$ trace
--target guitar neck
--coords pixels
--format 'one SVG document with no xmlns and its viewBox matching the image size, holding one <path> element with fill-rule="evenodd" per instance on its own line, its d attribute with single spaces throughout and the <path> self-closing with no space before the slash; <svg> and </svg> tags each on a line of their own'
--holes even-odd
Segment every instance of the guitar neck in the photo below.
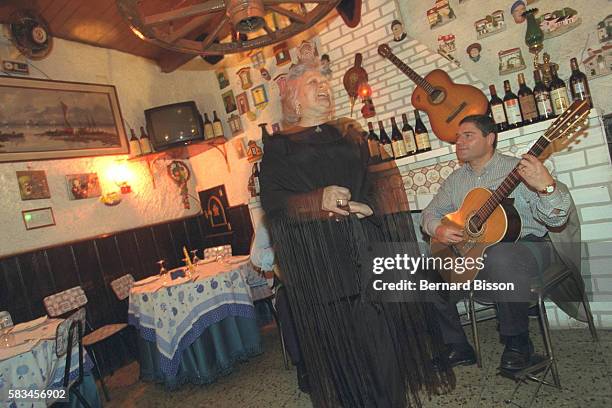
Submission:
<svg viewBox="0 0 612 408">
<path fill-rule="evenodd" d="M 521 182 L 522 180 L 518 172 L 518 163 L 484 204 L 477 212 L 478 218 L 480 221 L 477 226 L 477 229 L 479 229 L 502 201 L 508 197 Z M 548 139 L 543 136 L 542 135 L 527 153 L 536 157 L 540 156 L 550 143 Z"/>
<path fill-rule="evenodd" d="M 388 53 L 390 54 L 386 57 L 388 59 L 406 75 L 414 82 L 421 87 L 429 94 L 434 91 L 433 86 L 426 80 L 408 66 L 392 53 Z"/>
</svg>

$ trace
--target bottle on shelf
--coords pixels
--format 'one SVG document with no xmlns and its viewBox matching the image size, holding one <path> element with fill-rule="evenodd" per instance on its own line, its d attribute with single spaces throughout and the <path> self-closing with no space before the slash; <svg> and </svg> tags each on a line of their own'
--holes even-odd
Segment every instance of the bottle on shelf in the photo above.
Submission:
<svg viewBox="0 0 612 408">
<path fill-rule="evenodd" d="M 392 149 L 395 160 L 406 156 L 407 154 L 405 144 L 398 126 L 394 117 L 391 118 L 392 128 L 391 138 L 392 144 Z"/>
<path fill-rule="evenodd" d="M 261 140 L 265 147 L 265 145 L 269 140 L 271 136 L 267 130 L 267 123 L 261 123 L 257 125 L 261 128 Z"/>
<path fill-rule="evenodd" d="M 572 101 L 581 100 L 588 100 L 590 108 L 593 108 L 593 106 L 590 89 L 587 78 L 585 74 L 579 70 L 578 63 L 576 58 L 572 58 L 570 62 L 572 73 L 569 80 L 570 88 L 570 92 L 572 97 Z"/>
<path fill-rule="evenodd" d="M 378 121 L 379 133 L 379 141 L 380 139 L 379 149 L 382 162 L 383 161 L 388 161 L 393 159 L 392 143 L 385 130 L 382 121 Z"/>
<path fill-rule="evenodd" d="M 417 150 L 417 146 L 416 144 L 414 131 L 412 127 L 408 122 L 407 115 L 402 113 L 403 126 L 401 131 L 404 141 L 406 149 L 407 155 L 412 155 L 416 154 Z"/>
<path fill-rule="evenodd" d="M 214 134 L 213 125 L 208 116 L 207 113 L 204 113 L 205 120 L 204 121 L 204 136 L 205 140 L 211 139 L 214 138 Z"/>
<path fill-rule="evenodd" d="M 213 128 L 213 133 L 214 137 L 222 137 L 224 136 L 223 127 L 221 121 L 218 117 L 216 111 L 213 111 L 213 124 L 212 122 Z"/>
<path fill-rule="evenodd" d="M 569 106 L 569 99 L 567 89 L 564 81 L 558 77 L 557 69 L 553 66 L 551 69 L 552 75 L 552 80 L 550 86 L 551 101 L 553 109 L 555 115 L 559 115 L 563 113 Z"/>
<path fill-rule="evenodd" d="M 375 134 L 372 122 L 367 122 L 368 130 L 369 130 L 367 139 L 368 143 L 368 149 L 369 153 L 370 161 L 374 163 L 379 162 L 381 159 L 378 136 Z"/>
<path fill-rule="evenodd" d="M 254 191 L 256 196 L 260 196 L 260 191 L 259 172 L 258 163 L 254 163 L 253 169 L 252 171 L 254 183 Z"/>
<path fill-rule="evenodd" d="M 489 89 L 491 97 L 490 102 L 490 108 L 492 117 L 497 126 L 498 133 L 507 130 L 508 126 L 508 122 L 505 111 L 504 104 L 502 100 L 497 94 L 496 88 L 494 84 L 489 85 Z"/>
<path fill-rule="evenodd" d="M 522 118 L 518 96 L 512 92 L 509 80 L 505 80 L 504 85 L 505 95 L 503 101 L 508 123 L 508 128 L 513 128 L 520 127 L 522 123 Z"/>
<path fill-rule="evenodd" d="M 547 120 L 554 117 L 554 112 L 552 106 L 549 88 L 545 85 L 541 78 L 540 71 L 538 70 L 533 70 L 535 85 L 533 90 L 538 110 L 539 120 Z"/>
<path fill-rule="evenodd" d="M 141 151 L 140 143 L 137 137 L 133 128 L 130 128 L 131 138 L 130 136 L 129 145 L 130 154 L 133 156 L 137 156 L 142 154 L 142 149 Z"/>
<path fill-rule="evenodd" d="M 415 136 L 417 147 L 417 153 L 427 152 L 431 150 L 431 146 L 427 129 L 421 119 L 418 110 L 414 110 L 415 122 L 415 126 L 414 128 L 415 132 Z"/>
<path fill-rule="evenodd" d="M 143 126 L 141 126 L 140 129 L 141 136 L 139 141 L 142 154 L 152 153 L 152 149 L 150 141 L 148 135 L 146 134 Z"/>
<path fill-rule="evenodd" d="M 519 73 L 518 76 L 519 89 L 518 94 L 520 108 L 522 115 L 523 119 L 523 123 L 525 125 L 534 123 L 538 121 L 538 114 L 537 107 L 534 94 L 532 90 L 528 87 L 525 81 L 524 73 Z"/>
</svg>

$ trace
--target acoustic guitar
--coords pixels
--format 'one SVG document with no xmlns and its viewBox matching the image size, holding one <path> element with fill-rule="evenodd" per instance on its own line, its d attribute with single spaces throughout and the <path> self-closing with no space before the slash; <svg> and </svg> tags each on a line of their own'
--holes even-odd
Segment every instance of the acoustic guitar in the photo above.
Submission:
<svg viewBox="0 0 612 408">
<path fill-rule="evenodd" d="M 440 139 L 446 142 L 455 143 L 460 121 L 466 116 L 478 114 L 486 114 L 488 107 L 488 101 L 484 93 L 477 88 L 470 85 L 455 84 L 446 72 L 438 69 L 434 70 L 423 78 L 393 54 L 392 49 L 386 44 L 378 46 L 378 53 L 383 57 L 388 59 L 395 65 L 417 85 L 411 97 L 411 102 L 414 108 L 425 112 L 428 116 L 433 133 Z"/>
<path fill-rule="evenodd" d="M 442 265 L 462 265 L 456 261 L 457 258 L 476 259 L 483 256 L 487 248 L 500 242 L 514 242 L 519 238 L 521 229 L 521 222 L 517 211 L 508 198 L 511 192 L 523 181 L 518 172 L 518 163 L 508 175 L 494 191 L 484 188 L 476 188 L 469 191 L 466 195 L 460 208 L 455 212 L 448 214 L 442 218 L 442 224 L 453 226 L 463 231 L 464 238 L 462 242 L 447 246 L 434 238 L 431 241 L 431 253 L 434 258 L 442 258 Z M 573 103 L 544 133 L 531 148 L 528 153 L 538 158 L 552 141 L 565 136 L 579 131 L 590 111 L 589 104 L 586 100 L 578 100 Z M 466 265 L 463 272 L 449 268 L 440 270 L 443 279 L 450 283 L 463 283 L 474 280 L 479 271 L 477 263 L 470 261 L 471 265 Z M 453 262 L 446 262 L 450 257 Z"/>
</svg>

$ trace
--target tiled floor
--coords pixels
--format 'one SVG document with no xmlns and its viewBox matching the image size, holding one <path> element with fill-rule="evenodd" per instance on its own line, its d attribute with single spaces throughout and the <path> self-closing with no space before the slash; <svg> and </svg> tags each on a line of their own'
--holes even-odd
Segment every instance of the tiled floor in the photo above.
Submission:
<svg viewBox="0 0 612 408">
<path fill-rule="evenodd" d="M 138 382 L 138 367 L 135 363 L 120 370 L 106 380 L 113 400 L 105 407 L 213 407 L 217 408 L 312 407 L 309 397 L 298 390 L 294 369 L 284 370 L 276 328 L 270 327 L 263 330 L 263 339 L 266 352 L 262 355 L 238 366 L 235 372 L 208 386 L 197 386 L 187 385 L 174 392 L 167 392 L 163 386 Z M 612 408 L 612 331 L 599 330 L 600 344 L 591 342 L 588 330 L 573 330 L 553 331 L 553 342 L 557 356 L 562 385 L 562 390 L 544 387 L 534 403 L 533 407 Z M 477 366 L 456 368 L 457 386 L 453 393 L 434 397 L 425 403 L 425 407 L 497 407 L 510 406 L 503 403 L 512 393 L 514 382 L 496 374 L 503 346 L 497 342 L 497 335 L 494 322 L 481 323 L 484 367 L 478 370 Z M 527 404 L 536 386 L 532 382 L 520 387 L 516 401 L 520 404 Z M 532 330 L 536 351 L 543 350 L 537 326 L 533 325 Z"/>
</svg>

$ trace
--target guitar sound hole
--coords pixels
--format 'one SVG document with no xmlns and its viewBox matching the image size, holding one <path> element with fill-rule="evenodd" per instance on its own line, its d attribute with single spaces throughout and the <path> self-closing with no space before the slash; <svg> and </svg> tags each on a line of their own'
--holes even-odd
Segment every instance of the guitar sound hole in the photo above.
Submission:
<svg viewBox="0 0 612 408">
<path fill-rule="evenodd" d="M 431 93 L 430 95 L 431 103 L 436 104 L 443 102 L 445 98 L 445 94 L 443 90 L 439 89 L 434 89 Z"/>
<path fill-rule="evenodd" d="M 481 229 L 480 225 L 481 221 L 480 217 L 477 215 L 473 215 L 470 219 L 468 223 L 468 232 L 473 235 L 474 235 L 478 234 L 481 230 Z"/>
</svg>

